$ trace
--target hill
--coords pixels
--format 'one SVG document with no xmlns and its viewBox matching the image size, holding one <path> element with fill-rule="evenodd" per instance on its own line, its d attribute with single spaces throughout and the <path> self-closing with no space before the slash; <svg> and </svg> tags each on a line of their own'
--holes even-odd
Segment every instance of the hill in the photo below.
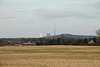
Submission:
<svg viewBox="0 0 100 67">
<path fill-rule="evenodd" d="M 94 38 L 98 36 L 94 36 L 90 35 L 92 36 L 88 35 L 78 35 L 66 34 L 59 34 L 61 35 L 49 36 L 49 38 L 83 38 L 83 39 L 86 38 Z M 44 38 L 48 38 L 47 36 Z"/>
</svg>

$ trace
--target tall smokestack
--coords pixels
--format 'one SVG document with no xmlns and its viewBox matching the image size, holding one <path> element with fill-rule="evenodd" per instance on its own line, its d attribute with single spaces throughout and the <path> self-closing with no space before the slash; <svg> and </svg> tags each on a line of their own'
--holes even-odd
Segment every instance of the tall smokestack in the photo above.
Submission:
<svg viewBox="0 0 100 67">
<path fill-rule="evenodd" d="M 56 25 L 54 23 L 54 37 L 56 34 Z"/>
</svg>

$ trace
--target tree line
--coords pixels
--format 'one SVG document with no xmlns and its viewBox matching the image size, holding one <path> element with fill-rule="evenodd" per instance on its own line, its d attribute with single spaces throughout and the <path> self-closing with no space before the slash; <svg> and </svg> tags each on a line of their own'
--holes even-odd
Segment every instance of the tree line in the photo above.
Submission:
<svg viewBox="0 0 100 67">
<path fill-rule="evenodd" d="M 4 45 L 13 46 L 16 44 L 20 44 L 29 42 L 34 43 L 35 42 L 37 46 L 42 45 L 86 45 L 91 46 L 92 45 L 96 46 L 100 46 L 100 29 L 96 31 L 96 33 L 98 36 L 99 37 L 91 38 L 86 38 L 84 39 L 80 38 L 82 39 L 74 38 L 64 38 L 63 36 L 59 38 L 8 38 L 0 39 L 0 46 L 6 46 Z"/>
</svg>

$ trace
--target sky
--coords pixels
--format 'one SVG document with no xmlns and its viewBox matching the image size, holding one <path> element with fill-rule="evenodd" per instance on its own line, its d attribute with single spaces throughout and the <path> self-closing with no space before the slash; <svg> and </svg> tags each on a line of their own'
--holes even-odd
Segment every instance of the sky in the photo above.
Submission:
<svg viewBox="0 0 100 67">
<path fill-rule="evenodd" d="M 56 25 L 56 34 L 66 34 L 83 35 L 96 35 L 96 30 L 100 29 L 100 0 L 0 0 L 0 38 L 9 38 L 30 37 L 39 37 L 42 32 L 45 37 L 47 33 L 50 33 L 52 36 L 54 33 L 54 25 Z"/>
</svg>

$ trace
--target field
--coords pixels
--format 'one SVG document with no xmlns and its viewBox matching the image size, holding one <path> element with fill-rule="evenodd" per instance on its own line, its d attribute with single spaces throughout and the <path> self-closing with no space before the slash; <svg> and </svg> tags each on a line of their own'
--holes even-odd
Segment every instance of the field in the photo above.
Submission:
<svg viewBox="0 0 100 67">
<path fill-rule="evenodd" d="M 98 46 L 12 46 L 8 47 L 7 46 L 3 47 L 0 47 L 0 67 L 100 67 L 100 47 Z"/>
</svg>

